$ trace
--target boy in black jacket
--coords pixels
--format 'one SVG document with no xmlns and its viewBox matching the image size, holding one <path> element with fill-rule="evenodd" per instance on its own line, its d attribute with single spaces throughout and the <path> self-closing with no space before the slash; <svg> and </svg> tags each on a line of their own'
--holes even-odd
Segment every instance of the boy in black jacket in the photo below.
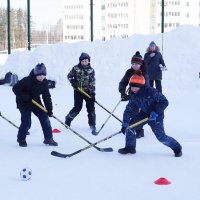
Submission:
<svg viewBox="0 0 200 200">
<path fill-rule="evenodd" d="M 33 112 L 38 118 L 41 124 L 43 130 L 44 138 L 44 142 L 42 143 L 52 146 L 57 146 L 58 144 L 53 139 L 52 130 L 50 122 L 48 116 L 51 117 L 53 113 L 52 111 L 53 109 L 52 105 L 51 96 L 48 87 L 48 82 L 46 78 L 45 77 L 47 73 L 46 66 L 42 63 L 38 63 L 35 67 L 31 72 L 29 76 L 25 77 L 17 83 L 15 84 L 13 88 L 13 92 L 15 93 L 16 97 L 17 108 L 18 108 L 21 114 L 21 125 L 20 125 L 17 137 L 17 141 L 21 147 L 27 147 L 26 136 L 31 126 L 31 113 Z M 45 112 L 36 106 L 32 103 L 32 99 L 36 101 L 38 103 L 43 106 L 40 97 L 41 94 L 48 113 Z"/>
<path fill-rule="evenodd" d="M 135 71 L 140 69 L 142 72 L 142 73 L 146 80 L 146 84 L 148 84 L 148 79 L 147 70 L 145 64 L 144 64 L 142 56 L 141 56 L 139 51 L 137 51 L 133 56 L 131 60 L 131 68 L 127 70 L 124 76 L 120 82 L 119 85 L 119 89 L 118 87 L 120 94 L 121 92 L 121 97 L 122 101 L 128 101 L 130 98 L 130 87 L 127 95 L 126 92 L 126 87 L 127 87 L 129 83 L 129 79 L 130 79 L 133 74 L 134 76 Z M 136 138 L 139 138 L 144 137 L 144 130 L 143 128 L 136 130 Z"/>
</svg>

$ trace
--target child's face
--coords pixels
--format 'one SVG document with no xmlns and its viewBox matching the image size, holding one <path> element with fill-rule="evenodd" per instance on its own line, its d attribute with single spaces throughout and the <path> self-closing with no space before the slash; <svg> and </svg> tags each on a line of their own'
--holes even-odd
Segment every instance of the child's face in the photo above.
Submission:
<svg viewBox="0 0 200 200">
<path fill-rule="evenodd" d="M 138 87 L 131 87 L 131 91 L 134 93 L 136 93 L 142 88 Z"/>
<path fill-rule="evenodd" d="M 132 66 L 133 69 L 135 70 L 139 70 L 141 67 L 141 65 L 137 63 L 133 63 Z"/>
<path fill-rule="evenodd" d="M 36 79 L 41 82 L 45 79 L 45 76 L 43 75 L 39 75 L 35 77 L 37 78 Z"/>
<path fill-rule="evenodd" d="M 81 61 L 81 65 L 83 66 L 87 66 L 89 64 L 89 60 L 87 59 L 85 59 Z"/>
</svg>

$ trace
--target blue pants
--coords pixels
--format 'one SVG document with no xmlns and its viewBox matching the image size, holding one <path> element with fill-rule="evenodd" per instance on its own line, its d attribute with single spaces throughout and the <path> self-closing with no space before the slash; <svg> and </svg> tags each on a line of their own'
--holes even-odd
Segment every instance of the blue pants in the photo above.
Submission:
<svg viewBox="0 0 200 200">
<path fill-rule="evenodd" d="M 136 130 L 145 124 L 148 123 L 156 137 L 160 142 L 169 147 L 175 152 L 179 152 L 182 148 L 180 144 L 173 138 L 165 134 L 163 120 L 164 116 L 162 117 L 163 116 L 159 117 L 158 115 L 157 121 L 149 121 L 144 123 L 140 125 L 135 128 L 126 130 L 126 147 L 131 148 L 136 148 L 136 143 L 135 130 Z M 140 113 L 134 117 L 130 122 L 129 125 L 131 125 L 149 116 L 143 113 Z"/>
<path fill-rule="evenodd" d="M 30 129 L 31 125 L 31 113 L 33 112 L 38 118 L 42 127 L 43 132 L 45 140 L 46 139 L 51 139 L 53 137 L 52 134 L 52 129 L 49 118 L 48 117 L 47 113 L 46 113 L 42 110 L 36 107 L 31 110 L 23 109 L 19 109 L 21 114 L 21 125 L 20 125 L 17 137 L 20 140 L 25 140 L 29 129 Z"/>
</svg>

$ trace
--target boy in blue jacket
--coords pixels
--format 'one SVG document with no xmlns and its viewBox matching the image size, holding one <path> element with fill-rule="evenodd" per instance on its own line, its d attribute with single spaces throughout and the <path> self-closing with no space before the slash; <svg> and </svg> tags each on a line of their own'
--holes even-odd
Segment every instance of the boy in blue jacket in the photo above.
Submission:
<svg viewBox="0 0 200 200">
<path fill-rule="evenodd" d="M 145 85 L 145 80 L 143 75 L 142 77 L 142 72 L 139 70 L 130 78 L 129 83 L 132 92 L 131 97 L 127 105 L 123 115 L 122 131 L 126 136 L 126 141 L 125 148 L 120 149 L 117 151 L 121 154 L 126 154 L 130 153 L 132 154 L 136 153 L 136 140 L 135 131 L 140 128 L 146 123 L 143 123 L 132 129 L 128 129 L 127 127 L 143 119 L 149 117 L 148 122 L 145 122 L 150 126 L 156 137 L 160 142 L 169 147 L 173 150 L 175 157 L 182 157 L 182 148 L 180 144 L 173 138 L 165 134 L 163 121 L 164 117 L 164 111 L 168 105 L 168 101 L 165 96 L 154 88 Z M 138 107 L 141 110 L 138 114 Z"/>
</svg>

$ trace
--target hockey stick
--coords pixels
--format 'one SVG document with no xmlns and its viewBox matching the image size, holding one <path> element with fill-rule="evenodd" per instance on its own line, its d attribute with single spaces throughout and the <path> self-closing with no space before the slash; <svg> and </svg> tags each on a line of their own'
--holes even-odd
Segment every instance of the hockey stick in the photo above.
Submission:
<svg viewBox="0 0 200 200">
<path fill-rule="evenodd" d="M 107 112 L 113 116 L 115 118 L 122 123 L 122 120 L 121 120 L 111 112 L 108 110 L 103 106 L 95 100 L 96 105 L 97 104 Z M 91 99 L 91 96 L 84 91 L 80 88 L 78 86 L 78 90 L 86 96 Z"/>
<path fill-rule="evenodd" d="M 18 129 L 19 129 L 19 127 L 9 120 L 4 116 L 1 114 L 1 111 L 0 113 L 0 117 L 1 117 L 9 123 Z M 30 135 L 29 131 L 28 133 L 27 131 L 27 135 Z"/>
<path fill-rule="evenodd" d="M 75 131 L 67 125 L 61 121 L 61 120 L 56 117 L 57 116 L 52 115 L 52 117 L 58 121 L 63 125 L 74 133 L 79 137 L 85 141 L 89 144 L 91 145 L 92 143 L 85 138 L 81 135 Z M 104 152 L 112 152 L 113 150 L 113 149 L 109 147 L 110 148 L 101 148 L 94 145 L 93 147 L 99 151 Z M 47 113 L 47 110 L 42 106 L 35 101 L 33 99 L 32 102 L 34 104 L 42 110 Z"/>
<path fill-rule="evenodd" d="M 86 147 L 76 151 L 70 154 L 63 154 L 56 151 L 52 151 L 51 154 L 52 155 L 58 157 L 64 158 L 71 157 L 90 148 L 98 144 L 111 138 L 121 133 L 123 131 L 119 131 L 115 133 L 94 143 L 89 145 L 89 146 Z M 144 118 L 144 119 L 131 125 L 128 127 L 126 128 L 130 129 L 135 127 L 149 120 L 147 119 L 149 118 Z"/>
<path fill-rule="evenodd" d="M 113 114 L 116 109 L 121 102 L 122 101 L 120 98 L 120 100 L 115 107 L 111 112 L 107 119 L 106 120 L 101 127 L 96 133 L 99 134 L 100 132 L 108 121 Z"/>
<path fill-rule="evenodd" d="M 101 127 L 98 132 L 96 132 L 98 135 L 99 133 L 103 128 L 107 122 L 113 114 L 116 109 L 121 102 L 122 101 L 122 97 L 115 107 L 111 112 L 110 114 L 104 123 Z M 128 88 L 126 91 L 127 94 L 128 90 Z"/>
</svg>

